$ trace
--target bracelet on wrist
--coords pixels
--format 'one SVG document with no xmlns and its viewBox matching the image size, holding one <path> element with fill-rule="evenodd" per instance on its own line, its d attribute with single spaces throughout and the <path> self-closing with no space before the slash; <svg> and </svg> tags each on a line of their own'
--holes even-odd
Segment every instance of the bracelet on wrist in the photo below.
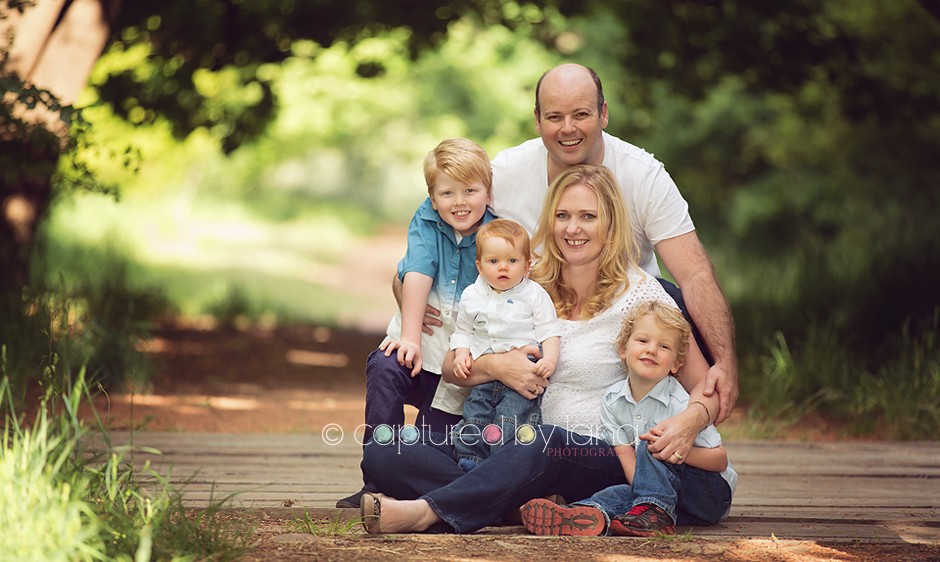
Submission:
<svg viewBox="0 0 940 562">
<path fill-rule="evenodd" d="M 702 401 L 697 400 L 692 402 L 692 404 L 698 404 L 702 406 L 705 411 L 707 418 L 706 427 L 712 423 L 710 413 L 707 407 Z"/>
</svg>

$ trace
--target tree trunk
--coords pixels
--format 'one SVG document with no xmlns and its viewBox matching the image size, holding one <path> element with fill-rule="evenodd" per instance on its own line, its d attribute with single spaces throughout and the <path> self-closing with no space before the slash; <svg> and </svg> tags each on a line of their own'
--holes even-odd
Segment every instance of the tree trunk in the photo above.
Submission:
<svg viewBox="0 0 940 562">
<path fill-rule="evenodd" d="M 61 152 L 65 146 L 68 132 L 58 114 L 41 105 L 32 110 L 17 106 L 14 97 L 8 94 L 3 100 L 4 105 L 10 105 L 9 122 L 0 124 L 0 143 L 4 168 L 0 174 L 0 300 L 15 307 L 28 280 L 29 261 L 38 225 L 48 208 L 53 194 L 51 181 Z M 7 19 L 0 21 L 0 51 L 8 51 L 7 64 L 1 69 L 5 77 L 15 75 L 30 85 L 51 92 L 62 105 L 72 105 L 86 84 L 92 68 L 103 50 L 110 32 L 110 25 L 120 6 L 120 0 L 44 0 L 26 8 L 22 14 L 0 5 Z"/>
</svg>

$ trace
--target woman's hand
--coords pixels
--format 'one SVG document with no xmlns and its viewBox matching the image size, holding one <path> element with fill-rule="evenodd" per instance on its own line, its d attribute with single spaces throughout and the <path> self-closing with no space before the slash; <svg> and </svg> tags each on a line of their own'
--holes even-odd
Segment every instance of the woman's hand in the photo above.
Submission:
<svg viewBox="0 0 940 562">
<path fill-rule="evenodd" d="M 492 354 L 486 357 L 500 358 L 493 371 L 493 367 L 489 367 L 495 378 L 527 399 L 533 399 L 544 392 L 549 380 L 539 374 L 537 364 L 529 360 L 529 354 L 541 359 L 541 354 L 537 345 L 530 345 L 507 352 L 498 354 Z"/>
<path fill-rule="evenodd" d="M 498 380 L 527 399 L 532 399 L 543 393 L 549 381 L 538 375 L 536 365 L 529 359 L 528 355 L 541 356 L 537 344 L 502 353 L 483 354 L 473 361 L 468 377 L 463 379 L 453 375 L 454 363 L 454 352 L 450 351 L 444 360 L 443 369 L 445 380 L 459 386 L 470 386 Z"/>
<path fill-rule="evenodd" d="M 676 464 L 681 464 L 686 455 L 691 451 L 696 436 L 703 427 L 703 420 L 704 414 L 699 415 L 699 409 L 689 409 L 661 422 L 639 438 L 646 441 L 649 452 L 660 461 Z"/>
</svg>

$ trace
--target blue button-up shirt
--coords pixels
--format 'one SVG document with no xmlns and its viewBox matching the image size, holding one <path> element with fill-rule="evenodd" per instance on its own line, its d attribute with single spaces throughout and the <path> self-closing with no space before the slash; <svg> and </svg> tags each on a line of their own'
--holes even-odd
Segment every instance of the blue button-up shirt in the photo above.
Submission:
<svg viewBox="0 0 940 562">
<path fill-rule="evenodd" d="M 403 280 L 406 273 L 414 271 L 425 274 L 433 279 L 432 293 L 436 293 L 436 299 L 440 304 L 442 317 L 455 317 L 460 297 L 463 290 L 474 282 L 478 274 L 475 263 L 476 259 L 475 234 L 464 237 L 458 242 L 453 228 L 440 217 L 428 198 L 419 206 L 409 226 L 406 256 L 398 263 L 398 277 Z M 495 218 L 487 209 L 483 218 L 483 225 Z"/>
</svg>

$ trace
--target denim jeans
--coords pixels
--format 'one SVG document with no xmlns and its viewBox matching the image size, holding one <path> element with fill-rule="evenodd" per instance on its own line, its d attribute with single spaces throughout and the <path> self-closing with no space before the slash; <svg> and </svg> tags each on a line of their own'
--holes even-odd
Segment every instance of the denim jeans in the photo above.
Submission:
<svg viewBox="0 0 940 562">
<path fill-rule="evenodd" d="M 679 526 L 702 525 L 711 525 L 721 520 L 731 503 L 731 489 L 720 473 L 707 471 L 683 464 L 677 465 L 660 461 L 650 454 L 645 442 L 640 442 L 636 452 L 637 457 L 633 484 L 616 485 L 600 491 L 585 500 L 575 502 L 576 505 L 593 506 L 603 511 L 608 527 L 612 517 L 626 513 L 636 505 L 644 503 L 652 503 L 664 509 Z"/>
<path fill-rule="evenodd" d="M 419 430 L 423 428 L 429 431 L 445 433 L 462 419 L 459 416 L 431 408 L 431 404 L 441 376 L 422 370 L 415 377 L 411 377 L 411 369 L 400 365 L 394 353 L 387 358 L 382 350 L 375 350 L 369 355 L 366 368 L 365 426 L 362 443 L 368 443 L 376 427 L 385 424 L 394 429 L 400 428 L 404 423 L 404 405 L 409 404 L 419 409 L 415 424 Z M 364 464 L 360 464 L 366 489 L 374 492 Z"/>
<path fill-rule="evenodd" d="M 492 381 L 474 387 L 464 404 L 462 421 L 455 426 L 452 432 L 452 439 L 457 459 L 466 458 L 478 463 L 487 458 L 507 442 L 514 440 L 519 426 L 525 424 L 536 426 L 541 422 L 539 406 L 541 395 L 530 401 L 499 381 Z M 492 432 L 486 428 L 492 425 L 498 427 L 500 432 Z"/>
<path fill-rule="evenodd" d="M 626 482 L 620 462 L 610 446 L 601 440 L 573 433 L 551 425 L 536 426 L 534 440 L 526 443 L 516 440 L 507 443 L 469 473 L 458 468 L 449 435 L 427 433 L 415 443 L 407 444 L 398 440 L 384 444 L 373 441 L 364 446 L 364 464 L 379 491 L 401 500 L 424 499 L 452 530 L 459 533 L 471 533 L 493 523 L 506 513 L 532 499 L 556 493 L 568 498 L 588 498 L 597 491 Z"/>
</svg>

